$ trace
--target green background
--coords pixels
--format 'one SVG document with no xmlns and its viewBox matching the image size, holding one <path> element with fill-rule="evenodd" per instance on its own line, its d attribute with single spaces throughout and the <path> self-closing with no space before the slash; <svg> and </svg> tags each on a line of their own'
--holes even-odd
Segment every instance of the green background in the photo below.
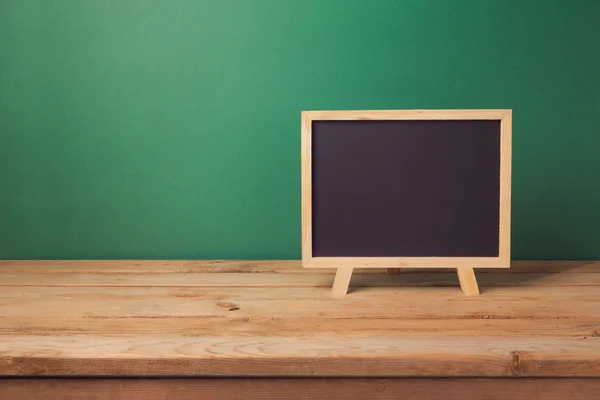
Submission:
<svg viewBox="0 0 600 400">
<path fill-rule="evenodd" d="M 402 0 L 394 1 L 332 0 L 0 0 L 0 259 L 75 258 L 284 259 L 300 257 L 300 110 L 318 109 L 509 108 L 514 109 L 512 256 L 518 259 L 600 259 L 600 43 L 600 1 Z"/>
</svg>

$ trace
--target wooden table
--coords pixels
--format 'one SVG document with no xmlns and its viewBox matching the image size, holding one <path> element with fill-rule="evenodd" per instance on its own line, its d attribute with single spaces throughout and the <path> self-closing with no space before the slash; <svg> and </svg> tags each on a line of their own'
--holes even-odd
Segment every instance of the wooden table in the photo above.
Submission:
<svg viewBox="0 0 600 400">
<path fill-rule="evenodd" d="M 334 396 L 361 399 L 434 399 L 460 397 L 467 399 L 600 399 L 600 262 L 515 262 L 510 270 L 479 270 L 477 274 L 482 294 L 471 298 L 461 293 L 454 271 L 409 270 L 393 276 L 382 270 L 356 271 L 349 295 L 343 299 L 330 299 L 333 270 L 302 270 L 298 261 L 0 261 L 0 399 L 79 399 L 94 393 L 96 399 L 236 398 L 251 399 L 309 399 Z"/>
</svg>

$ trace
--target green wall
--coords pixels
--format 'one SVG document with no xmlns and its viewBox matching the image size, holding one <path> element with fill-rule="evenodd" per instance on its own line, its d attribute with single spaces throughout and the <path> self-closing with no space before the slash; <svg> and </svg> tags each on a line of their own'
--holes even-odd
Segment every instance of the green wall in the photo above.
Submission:
<svg viewBox="0 0 600 400">
<path fill-rule="evenodd" d="M 315 109 L 508 108 L 514 109 L 513 170 L 513 259 L 600 259 L 600 1 L 364 0 L 0 0 L 0 259 L 75 258 L 300 258 L 300 110 Z"/>
</svg>

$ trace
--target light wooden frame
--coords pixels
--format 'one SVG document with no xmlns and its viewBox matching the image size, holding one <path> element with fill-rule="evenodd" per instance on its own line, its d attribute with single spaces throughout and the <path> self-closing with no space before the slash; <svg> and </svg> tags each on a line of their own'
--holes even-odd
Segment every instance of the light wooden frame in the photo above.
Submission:
<svg viewBox="0 0 600 400">
<path fill-rule="evenodd" d="M 387 110 L 327 111 L 302 111 L 301 144 L 302 203 L 302 265 L 307 268 L 338 268 L 338 282 L 349 281 L 353 268 L 465 268 L 459 272 L 459 277 L 468 269 L 480 267 L 489 268 L 509 268 L 510 262 L 511 164 L 512 130 L 512 110 L 504 109 L 491 109 L 487 110 Z M 312 122 L 321 120 L 500 120 L 500 186 L 499 253 L 498 257 L 312 257 Z"/>
</svg>

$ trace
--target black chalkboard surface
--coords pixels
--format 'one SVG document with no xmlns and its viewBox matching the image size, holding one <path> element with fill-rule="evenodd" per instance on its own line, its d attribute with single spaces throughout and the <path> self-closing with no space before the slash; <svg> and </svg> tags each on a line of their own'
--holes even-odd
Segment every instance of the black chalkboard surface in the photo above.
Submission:
<svg viewBox="0 0 600 400">
<path fill-rule="evenodd" d="M 306 267 L 333 267 L 338 268 L 371 267 L 401 268 L 406 267 L 509 267 L 510 199 L 510 158 L 511 110 L 400 110 L 396 111 L 315 111 L 303 113 L 302 195 L 303 211 L 303 262 Z"/>
<path fill-rule="evenodd" d="M 401 120 L 389 121 L 313 121 L 312 140 L 312 249 L 314 257 L 391 257 L 400 255 L 410 257 L 497 257 L 499 253 L 500 132 L 500 121 L 488 120 Z"/>
</svg>

